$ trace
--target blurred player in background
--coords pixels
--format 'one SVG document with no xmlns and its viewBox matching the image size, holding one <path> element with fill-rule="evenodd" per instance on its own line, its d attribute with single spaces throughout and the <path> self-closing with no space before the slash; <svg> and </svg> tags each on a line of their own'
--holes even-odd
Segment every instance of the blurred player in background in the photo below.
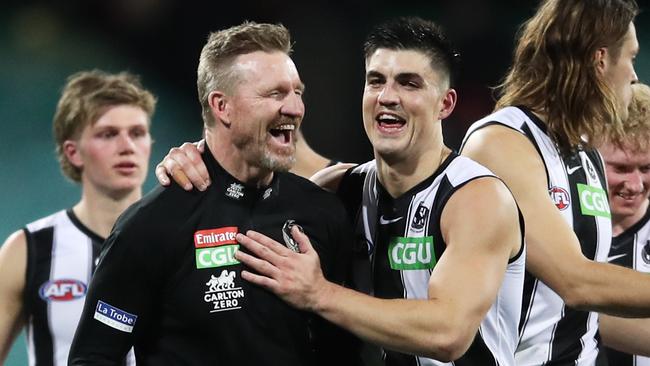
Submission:
<svg viewBox="0 0 650 366">
<path fill-rule="evenodd" d="M 633 88 L 633 98 L 629 108 L 629 116 L 626 122 L 626 133 L 621 144 L 608 143 L 598 148 L 604 158 L 609 190 L 609 200 L 612 216 L 613 236 L 611 248 L 607 258 L 608 262 L 637 270 L 646 273 L 650 273 L 650 212 L 649 207 L 650 181 L 650 87 L 644 84 L 635 84 Z M 629 319 L 615 318 L 601 313 L 600 326 L 605 345 L 612 346 L 605 349 L 610 366 L 650 366 L 650 358 L 641 355 L 650 356 L 650 319 Z"/>
<path fill-rule="evenodd" d="M 83 306 L 87 287 L 103 242 L 119 215 L 142 196 L 142 185 L 146 177 L 152 142 L 149 129 L 156 101 L 153 95 L 142 87 L 137 77 L 127 73 L 110 74 L 94 70 L 78 73 L 70 76 L 59 100 L 53 123 L 53 128 L 58 159 L 65 177 L 81 185 L 81 200 L 71 208 L 63 210 L 29 224 L 23 229 L 12 234 L 0 249 L 0 361 L 5 359 L 15 338 L 24 326 L 26 331 L 30 365 L 67 365 L 68 352 Z M 133 363 L 133 357 L 130 353 L 128 360 Z"/>
</svg>

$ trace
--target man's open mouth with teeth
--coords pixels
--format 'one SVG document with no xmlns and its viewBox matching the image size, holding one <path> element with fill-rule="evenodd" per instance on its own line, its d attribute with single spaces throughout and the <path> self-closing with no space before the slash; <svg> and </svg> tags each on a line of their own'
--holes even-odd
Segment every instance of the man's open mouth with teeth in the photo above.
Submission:
<svg viewBox="0 0 650 366">
<path fill-rule="evenodd" d="M 381 130 L 387 132 L 393 132 L 401 129 L 406 123 L 405 119 L 397 115 L 390 113 L 381 113 L 377 115 L 376 120 L 380 129 Z"/>
<path fill-rule="evenodd" d="M 276 125 L 269 129 L 269 132 L 275 141 L 283 145 L 290 144 L 293 140 L 292 136 L 296 128 L 296 125 L 292 123 L 284 123 Z"/>
<path fill-rule="evenodd" d="M 642 195 L 642 193 L 626 193 L 620 192 L 616 194 L 619 197 L 626 200 L 633 200 Z"/>
</svg>

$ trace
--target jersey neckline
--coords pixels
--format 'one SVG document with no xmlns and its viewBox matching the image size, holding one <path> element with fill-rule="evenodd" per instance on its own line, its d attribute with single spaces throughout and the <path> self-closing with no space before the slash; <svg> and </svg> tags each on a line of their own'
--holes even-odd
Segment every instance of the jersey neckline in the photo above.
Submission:
<svg viewBox="0 0 650 366">
<path fill-rule="evenodd" d="M 94 241 L 96 241 L 100 243 L 104 242 L 106 238 L 101 236 L 90 229 L 82 223 L 71 208 L 66 210 L 66 214 L 73 224 L 82 232 L 88 236 Z"/>
</svg>

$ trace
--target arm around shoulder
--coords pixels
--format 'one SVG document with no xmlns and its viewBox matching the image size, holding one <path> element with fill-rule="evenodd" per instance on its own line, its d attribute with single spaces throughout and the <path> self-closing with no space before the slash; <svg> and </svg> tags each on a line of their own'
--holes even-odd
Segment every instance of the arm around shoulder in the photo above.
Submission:
<svg viewBox="0 0 650 366">
<path fill-rule="evenodd" d="M 348 170 L 357 165 L 350 163 L 342 163 L 327 167 L 319 171 L 312 176 L 310 180 L 324 189 L 331 192 L 336 192 L 341 181 Z"/>
<path fill-rule="evenodd" d="M 27 246 L 26 237 L 24 231 L 20 230 L 12 234 L 0 248 L 0 364 L 5 360 L 13 343 L 24 323 L 23 313 L 23 293 L 25 288 L 27 261 Z"/>
</svg>

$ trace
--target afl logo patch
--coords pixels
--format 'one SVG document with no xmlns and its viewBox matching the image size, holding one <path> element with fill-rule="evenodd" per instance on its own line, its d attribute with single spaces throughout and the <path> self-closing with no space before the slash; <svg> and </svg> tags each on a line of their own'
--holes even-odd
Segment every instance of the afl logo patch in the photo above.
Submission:
<svg viewBox="0 0 650 366">
<path fill-rule="evenodd" d="M 559 210 L 564 210 L 570 206 L 570 196 L 568 192 L 563 188 L 555 186 L 549 189 L 549 194 L 554 203 Z"/>
<path fill-rule="evenodd" d="M 78 280 L 72 279 L 56 279 L 58 280 L 48 281 L 42 285 L 39 290 L 39 296 L 46 301 L 69 301 L 84 297 L 87 291 L 87 287 L 86 284 Z"/>
</svg>

